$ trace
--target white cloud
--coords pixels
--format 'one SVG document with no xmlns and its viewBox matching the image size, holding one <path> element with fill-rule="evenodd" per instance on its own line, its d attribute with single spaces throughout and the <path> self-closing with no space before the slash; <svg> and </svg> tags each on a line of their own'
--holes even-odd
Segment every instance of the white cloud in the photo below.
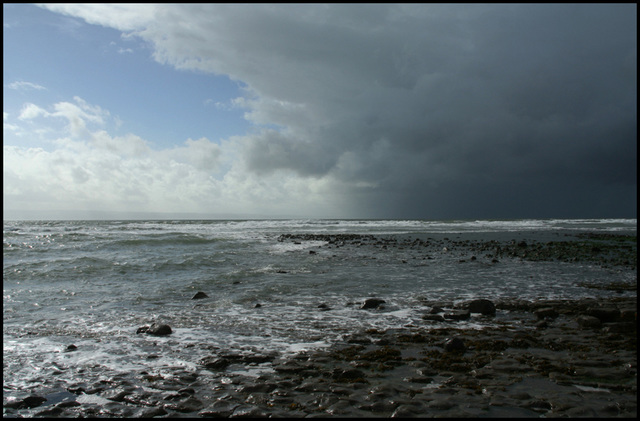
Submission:
<svg viewBox="0 0 640 421">
<path fill-rule="evenodd" d="M 46 88 L 40 85 L 34 83 L 21 81 L 16 81 L 18 82 L 9 83 L 11 84 L 7 85 L 10 89 L 21 90 L 27 90 L 31 89 L 36 90 L 46 90 Z"/>
<path fill-rule="evenodd" d="M 116 4 L 99 4 L 95 3 L 87 4 L 41 4 L 40 6 L 56 12 L 72 16 L 77 16 L 81 17 L 89 23 L 115 28 L 124 31 L 130 31 L 135 29 L 139 29 L 155 18 L 157 11 L 163 5 L 149 4 L 134 4 L 130 3 Z"/>
<path fill-rule="evenodd" d="M 303 181 L 293 174 L 258 175 L 248 171 L 241 157 L 244 138 L 234 137 L 219 144 L 204 138 L 186 140 L 179 146 L 157 149 L 153 143 L 133 134 L 114 136 L 100 126 L 107 126 L 110 112 L 90 103 L 76 97 L 73 101 L 54 104 L 52 113 L 32 103 L 22 113 L 33 118 L 41 115 L 49 118 L 39 120 L 37 130 L 44 130 L 50 137 L 49 148 L 31 148 L 5 145 L 3 150 L 4 202 L 5 209 L 39 210 L 43 209 L 60 210 L 74 209 L 116 211 L 175 212 L 199 212 L 211 215 L 256 213 L 265 216 L 317 214 L 324 217 L 320 212 L 332 212 L 325 190 L 326 182 L 315 180 Z M 63 118 L 71 123 L 56 137 L 50 138 L 56 131 L 51 117 Z M 99 126 L 94 130 L 89 123 Z M 10 116 L 4 112 L 5 121 Z"/>
<path fill-rule="evenodd" d="M 21 120 L 30 120 L 36 118 L 40 116 L 46 116 L 51 115 L 47 111 L 36 105 L 31 103 L 26 103 L 23 107 L 21 112 L 18 118 Z"/>
</svg>

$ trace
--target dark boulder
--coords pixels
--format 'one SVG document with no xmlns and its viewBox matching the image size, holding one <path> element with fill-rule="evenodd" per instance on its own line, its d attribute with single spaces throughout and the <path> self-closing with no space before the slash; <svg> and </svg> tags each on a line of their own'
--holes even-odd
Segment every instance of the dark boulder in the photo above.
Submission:
<svg viewBox="0 0 640 421">
<path fill-rule="evenodd" d="M 449 339 L 445 342 L 444 346 L 444 350 L 447 352 L 452 352 L 463 353 L 467 350 L 465 344 L 463 340 L 457 337 Z"/>
<path fill-rule="evenodd" d="M 577 321 L 578 325 L 582 328 L 600 328 L 602 325 L 601 321 L 597 317 L 585 315 L 580 315 L 582 316 L 578 316 Z"/>
<path fill-rule="evenodd" d="M 603 323 L 619 321 L 620 317 L 620 312 L 617 308 L 595 307 L 596 308 L 591 308 L 586 311 L 586 314 L 597 318 Z"/>
<path fill-rule="evenodd" d="M 472 313 L 480 313 L 484 315 L 496 315 L 496 308 L 493 302 L 489 300 L 485 299 L 477 299 L 468 303 L 468 310 Z"/>
<path fill-rule="evenodd" d="M 191 299 L 193 300 L 206 298 L 210 297 L 207 294 L 201 291 L 198 291 Z"/>
<path fill-rule="evenodd" d="M 138 328 L 136 332 L 137 334 L 144 333 L 156 336 L 164 336 L 168 335 L 172 333 L 171 327 L 165 324 L 154 323 L 150 326 L 145 326 Z"/>
<path fill-rule="evenodd" d="M 361 307 L 361 309 L 376 309 L 378 308 L 383 304 L 387 302 L 383 300 L 375 298 L 370 298 L 365 300 Z"/>
<path fill-rule="evenodd" d="M 221 370 L 227 367 L 231 363 L 229 359 L 225 358 L 222 358 L 218 356 L 209 356 L 204 358 L 200 360 L 200 364 L 211 370 Z"/>
<path fill-rule="evenodd" d="M 3 404 L 3 408 L 21 409 L 38 407 L 48 400 L 43 397 L 35 395 L 31 395 L 20 400 L 16 400 L 7 402 Z"/>
</svg>

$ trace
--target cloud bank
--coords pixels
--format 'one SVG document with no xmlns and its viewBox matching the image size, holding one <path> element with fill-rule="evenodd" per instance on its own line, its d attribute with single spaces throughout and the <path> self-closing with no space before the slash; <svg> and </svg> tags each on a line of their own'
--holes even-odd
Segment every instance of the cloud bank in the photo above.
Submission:
<svg viewBox="0 0 640 421">
<path fill-rule="evenodd" d="M 20 119 L 64 117 L 74 138 L 49 157 L 39 150 L 5 149 L 16 162 L 39 160 L 51 166 L 56 153 L 75 157 L 58 176 L 67 186 L 77 186 L 88 199 L 104 177 L 118 178 L 118 189 L 103 193 L 110 203 L 149 210 L 176 208 L 201 212 L 228 212 L 369 218 L 635 217 L 637 196 L 637 26 L 635 5 L 232 5 L 217 4 L 159 5 L 49 4 L 48 9 L 119 30 L 148 42 L 158 63 L 182 69 L 225 75 L 246 85 L 246 96 L 233 104 L 246 108 L 246 118 L 256 125 L 256 130 L 215 144 L 206 139 L 190 140 L 174 150 L 156 151 L 143 139 L 112 137 L 104 131 L 87 131 L 87 121 L 98 125 L 106 112 L 81 100 L 56 104 L 51 112 L 32 104 L 26 105 Z M 5 156 L 5 173 L 16 186 L 25 175 L 16 168 L 8 170 Z M 40 194 L 45 194 L 51 177 L 41 175 Z"/>
</svg>

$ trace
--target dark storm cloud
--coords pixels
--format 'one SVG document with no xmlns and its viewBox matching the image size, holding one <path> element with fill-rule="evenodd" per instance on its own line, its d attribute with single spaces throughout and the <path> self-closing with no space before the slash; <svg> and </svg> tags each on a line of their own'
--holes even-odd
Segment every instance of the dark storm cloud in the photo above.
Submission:
<svg viewBox="0 0 640 421">
<path fill-rule="evenodd" d="M 331 5 L 214 5 L 162 6 L 148 23 L 130 28 L 154 44 L 158 60 L 172 65 L 226 74 L 245 83 L 252 96 L 246 103 L 249 117 L 258 124 L 271 124 L 284 129 L 260 130 L 246 137 L 244 155 L 248 168 L 260 174 L 289 170 L 305 177 L 328 177 L 347 190 L 363 216 L 404 217 L 635 216 L 637 164 L 637 33 L 636 4 L 434 5 Z"/>
</svg>

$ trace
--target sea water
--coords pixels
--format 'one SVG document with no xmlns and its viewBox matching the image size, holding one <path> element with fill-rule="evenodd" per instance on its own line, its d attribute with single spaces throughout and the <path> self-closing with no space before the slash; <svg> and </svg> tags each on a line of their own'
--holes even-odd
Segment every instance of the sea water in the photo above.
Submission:
<svg viewBox="0 0 640 421">
<path fill-rule="evenodd" d="M 122 221 L 3 221 L 3 377 L 5 390 L 26 390 L 64 381 L 71 383 L 87 378 L 99 379 L 133 371 L 173 369 L 197 370 L 199 359 L 217 351 L 290 353 L 326 347 L 358 331 L 424 324 L 425 301 L 512 298 L 535 299 L 592 297 L 634 294 L 582 287 L 581 283 L 634 282 L 636 270 L 609 268 L 590 263 L 534 262 L 521 259 L 501 259 L 498 264 L 479 254 L 472 264 L 460 264 L 470 257 L 465 251 L 431 250 L 403 246 L 415 238 L 424 241 L 447 239 L 560 241 L 575 233 L 592 232 L 636 235 L 636 219 L 585 219 L 579 220 L 442 221 L 392 220 L 280 220 L 197 221 L 177 220 Z M 173 334 L 163 337 L 135 334 L 138 328 L 155 322 L 170 324 Z M 358 245 L 329 243 L 326 236 L 343 234 L 368 235 Z M 384 309 L 374 311 L 360 310 L 360 303 L 371 296 L 385 300 Z M 372 245 L 376 239 L 400 239 L 399 246 L 382 247 Z M 191 300 L 198 290 L 208 294 L 208 299 Z M 305 234 L 326 235 L 304 239 Z M 282 239 L 285 233 L 300 236 Z M 67 353 L 70 344 L 77 348 Z"/>
</svg>

